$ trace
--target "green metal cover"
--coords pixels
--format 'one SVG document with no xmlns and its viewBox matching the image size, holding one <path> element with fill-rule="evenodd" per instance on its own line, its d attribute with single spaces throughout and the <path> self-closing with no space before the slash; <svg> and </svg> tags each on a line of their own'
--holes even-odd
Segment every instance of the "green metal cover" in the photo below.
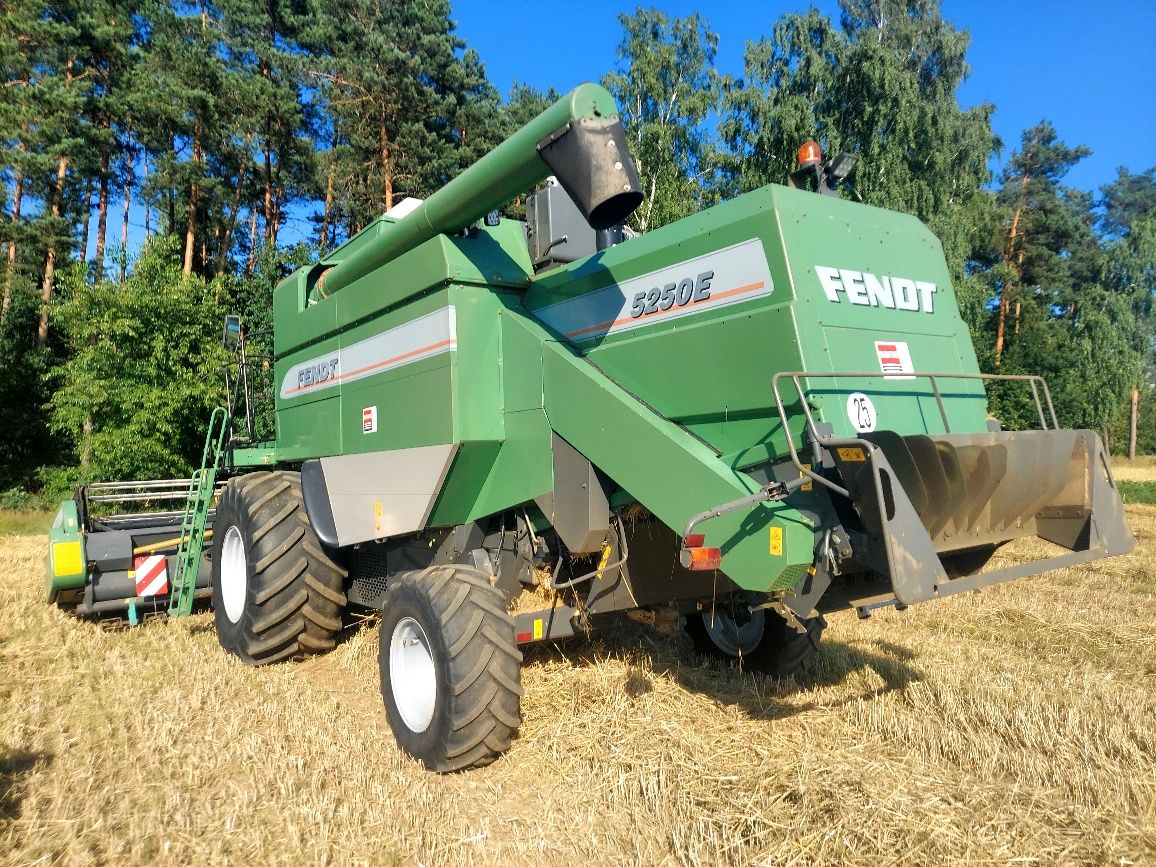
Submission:
<svg viewBox="0 0 1156 867">
<path fill-rule="evenodd" d="M 45 565 L 45 599 L 49 602 L 55 602 L 57 591 L 83 587 L 87 576 L 87 569 L 84 538 L 79 525 L 78 509 L 74 499 L 61 502 L 49 532 L 49 542 Z"/>
</svg>

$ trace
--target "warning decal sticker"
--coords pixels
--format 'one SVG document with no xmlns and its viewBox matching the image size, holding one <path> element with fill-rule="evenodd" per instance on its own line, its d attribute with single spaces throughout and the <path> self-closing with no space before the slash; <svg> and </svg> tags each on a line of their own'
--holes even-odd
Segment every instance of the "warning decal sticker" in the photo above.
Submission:
<svg viewBox="0 0 1156 867">
<path fill-rule="evenodd" d="M 914 379 L 915 372 L 908 344 L 902 341 L 875 341 L 875 347 L 881 371 L 886 374 L 885 379 Z"/>
</svg>

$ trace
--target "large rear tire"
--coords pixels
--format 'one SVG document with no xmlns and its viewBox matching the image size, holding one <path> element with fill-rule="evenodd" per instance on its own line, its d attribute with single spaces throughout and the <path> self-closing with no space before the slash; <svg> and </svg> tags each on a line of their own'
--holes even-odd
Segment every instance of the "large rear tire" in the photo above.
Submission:
<svg viewBox="0 0 1156 867">
<path fill-rule="evenodd" d="M 822 615 L 803 619 L 807 632 L 799 633 L 780 615 L 772 609 L 759 609 L 749 613 L 749 618 L 742 618 L 724 605 L 718 605 L 711 611 L 688 618 L 686 628 L 696 650 L 701 656 L 722 658 L 745 669 L 783 678 L 799 674 L 813 674 L 817 669 L 821 635 L 827 624 Z"/>
<path fill-rule="evenodd" d="M 345 572 L 325 552 L 306 517 L 298 472 L 256 472 L 232 479 L 226 486 L 214 519 L 212 595 L 218 639 L 225 650 L 253 666 L 325 652 L 335 646 L 346 600 L 343 590 Z"/>
<path fill-rule="evenodd" d="M 441 566 L 392 578 L 386 592 L 380 631 L 379 661 L 382 693 L 387 719 L 400 747 L 434 771 L 451 772 L 489 764 L 508 748 L 520 724 L 520 669 L 522 656 L 516 645 L 513 619 L 507 614 L 505 599 L 483 572 L 463 566 Z"/>
</svg>

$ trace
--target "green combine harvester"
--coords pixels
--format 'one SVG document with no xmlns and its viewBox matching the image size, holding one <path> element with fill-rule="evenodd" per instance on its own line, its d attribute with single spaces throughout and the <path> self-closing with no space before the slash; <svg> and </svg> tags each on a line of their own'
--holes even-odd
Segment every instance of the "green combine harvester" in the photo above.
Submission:
<svg viewBox="0 0 1156 867">
<path fill-rule="evenodd" d="M 400 746 L 431 768 L 446 771 L 487 764 L 508 748 L 520 725 L 520 648 L 631 619 L 662 626 L 685 624 L 697 648 L 781 677 L 812 668 L 827 610 L 911 604 L 1129 551 L 1133 544 L 1103 446 L 1094 431 L 1061 429 L 1042 379 L 980 374 L 937 239 L 915 218 L 831 196 L 852 158 L 825 160 L 809 145 L 787 186 L 768 186 L 636 238 L 621 226 L 643 198 L 615 105 L 602 87 L 579 86 L 425 202 L 406 201 L 318 262 L 291 275 L 274 290 L 274 438 L 250 435 L 257 397 L 248 386 L 243 326 L 228 319 L 225 340 L 239 349 L 238 399 L 213 419 L 200 472 L 158 488 L 90 486 L 62 506 L 50 539 L 47 597 L 90 618 L 182 614 L 210 593 L 221 646 L 247 663 L 262 665 L 333 649 L 351 609 L 380 609 L 380 672 L 386 714 Z M 1004 433 L 988 415 L 984 381 L 1013 379 L 1038 414 L 1039 429 Z M 1027 535 L 1053 543 L 1047 559 L 984 570 L 999 545 Z M 184 503 L 184 510 L 99 516 L 117 496 L 156 503 L 159 489 Z M 499 218 L 496 209 L 536 187 L 524 222 Z"/>
</svg>

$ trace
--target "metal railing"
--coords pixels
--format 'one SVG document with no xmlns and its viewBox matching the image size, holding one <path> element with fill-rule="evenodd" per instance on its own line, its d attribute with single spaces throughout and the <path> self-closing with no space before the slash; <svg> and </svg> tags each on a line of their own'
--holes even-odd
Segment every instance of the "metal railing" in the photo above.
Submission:
<svg viewBox="0 0 1156 867">
<path fill-rule="evenodd" d="M 273 417 L 273 355 L 262 352 L 250 355 L 250 342 L 259 347 L 272 336 L 271 330 L 248 332 L 241 331 L 238 341 L 235 360 L 223 366 L 229 423 L 230 443 L 246 445 L 273 439 L 275 427 Z M 237 430 L 236 421 L 241 423 L 242 431 Z"/>
<path fill-rule="evenodd" d="M 1047 382 L 1039 375 L 988 374 L 920 372 L 897 374 L 874 371 L 815 372 L 793 371 L 783 371 L 773 374 L 771 382 L 772 391 L 791 459 L 800 474 L 848 498 L 852 496 L 846 488 L 813 471 L 800 460 L 788 419 L 786 408 L 780 390 L 780 381 L 789 378 L 793 385 L 805 417 L 807 431 L 813 444 L 830 448 L 845 446 L 864 448 L 869 455 L 872 445 L 859 437 L 842 438 L 820 435 L 801 379 L 855 378 L 897 380 L 928 379 L 939 411 L 945 433 L 951 434 L 951 427 L 938 381 L 945 379 L 962 380 L 1027 382 L 1031 388 L 1032 397 L 1043 430 L 1049 430 L 1049 423 L 1044 411 L 1045 404 L 1051 421 L 1050 429 L 1060 429 Z"/>
</svg>

